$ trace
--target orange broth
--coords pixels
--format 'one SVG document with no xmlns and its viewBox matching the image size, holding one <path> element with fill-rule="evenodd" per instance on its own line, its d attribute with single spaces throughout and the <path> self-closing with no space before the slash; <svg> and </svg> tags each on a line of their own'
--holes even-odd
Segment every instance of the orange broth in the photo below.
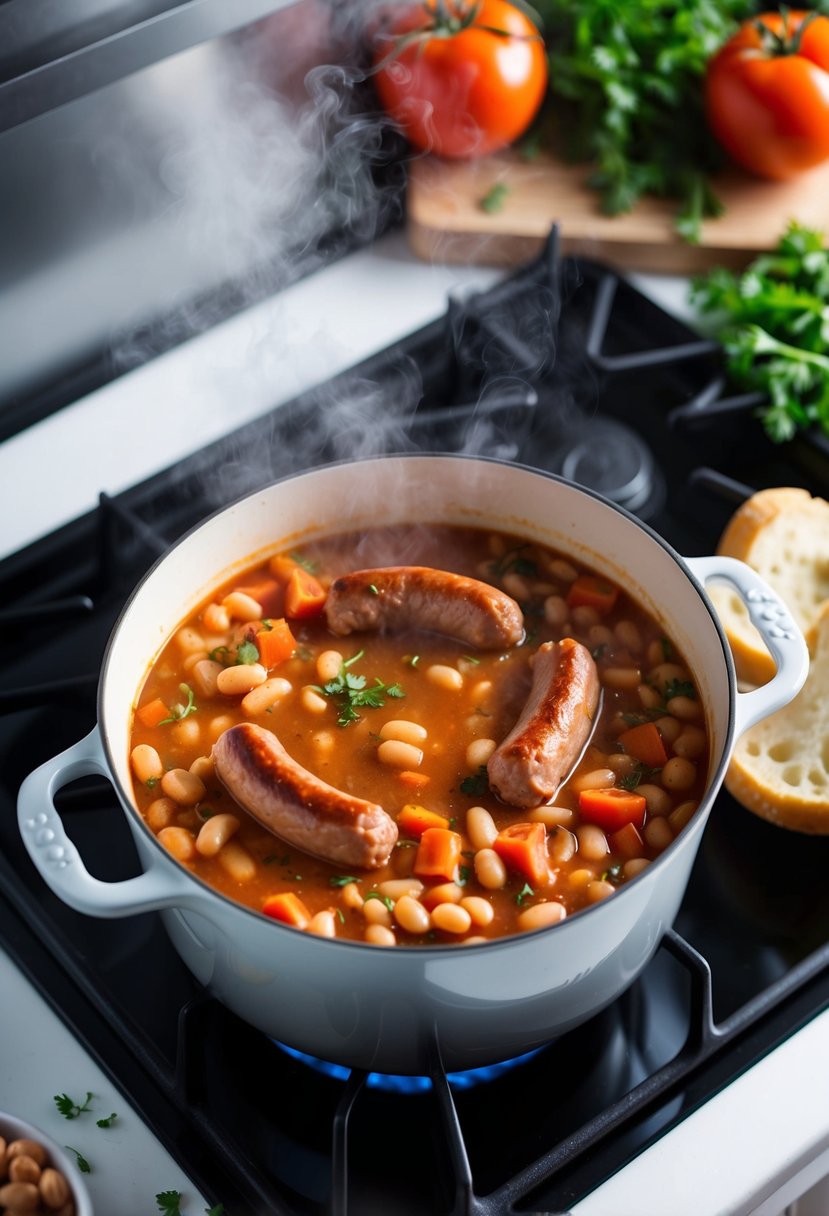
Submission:
<svg viewBox="0 0 829 1216">
<path fill-rule="evenodd" d="M 333 536 L 253 568 L 219 589 L 171 638 L 140 689 L 131 737 L 135 801 L 145 821 L 183 865 L 226 896 L 285 920 L 284 901 L 268 902 L 273 896 L 290 892 L 288 922 L 323 935 L 387 944 L 471 943 L 548 925 L 610 895 L 667 847 L 692 815 L 705 789 L 709 742 L 694 676 L 663 629 L 622 587 L 583 581 L 593 573 L 545 547 L 497 532 L 449 526 L 412 526 Z M 212 772 L 211 747 L 223 730 L 249 720 L 274 732 L 293 759 L 331 785 L 378 803 L 394 818 L 413 805 L 438 815 L 460 839 L 460 857 L 451 875 L 424 876 L 418 828 L 403 829 L 386 867 L 350 873 L 288 846 L 239 808 Z M 337 575 L 355 569 L 407 564 L 430 566 L 476 577 L 499 587 L 521 603 L 527 633 L 521 645 L 499 652 L 473 652 L 461 642 L 426 632 L 363 633 L 337 639 L 328 631 L 317 603 L 299 602 L 306 617 L 287 619 L 294 652 L 270 665 L 253 713 L 246 695 L 217 691 L 217 671 L 260 659 L 257 635 L 298 605 L 288 587 L 295 570 L 308 570 L 323 592 Z M 551 804 L 527 810 L 505 805 L 489 790 L 481 757 L 513 728 L 531 684 L 530 660 L 538 644 L 570 636 L 586 645 L 596 661 L 603 690 L 591 738 L 579 761 Z M 526 822 L 543 825 L 547 875 L 532 877 L 486 834 Z M 645 799 L 644 813 L 633 829 L 602 827 L 582 804 L 608 788 Z M 381 731 L 395 739 L 399 720 L 424 728 L 420 762 L 404 769 L 380 760 Z M 334 651 L 342 657 L 341 676 L 363 677 L 377 704 L 353 705 L 318 673 L 319 656 Z M 237 827 L 213 857 L 200 850 L 202 828 L 218 815 L 231 815 Z M 479 860 L 485 851 L 497 853 L 504 877 L 498 886 L 499 869 Z M 426 911 L 403 915 L 402 893 Z M 654 733 L 665 760 L 654 764 Z M 434 667 L 451 669 L 455 676 L 435 678 Z M 402 822 L 418 824 L 418 813 L 408 810 Z"/>
</svg>

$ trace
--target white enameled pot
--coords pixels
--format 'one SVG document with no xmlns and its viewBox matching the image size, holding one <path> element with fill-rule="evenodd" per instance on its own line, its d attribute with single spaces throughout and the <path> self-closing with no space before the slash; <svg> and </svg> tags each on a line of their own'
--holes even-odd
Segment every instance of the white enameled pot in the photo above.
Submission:
<svg viewBox="0 0 829 1216">
<path fill-rule="evenodd" d="M 47 884 L 69 905 L 92 916 L 117 917 L 159 908 L 174 945 L 195 976 L 242 1018 L 295 1048 L 340 1064 L 396 1073 L 418 1073 L 428 1069 L 437 1043 L 447 1068 L 464 1069 L 495 1062 L 538 1046 L 596 1013 L 620 994 L 646 965 L 678 911 L 703 830 L 737 735 L 793 698 L 805 679 L 809 659 L 803 639 L 778 597 L 744 564 L 726 558 L 683 560 L 650 529 L 589 491 L 525 467 L 472 457 L 407 455 L 332 466 L 281 481 L 214 515 L 179 541 L 144 578 L 126 606 L 109 642 L 99 686 L 98 725 L 90 735 L 28 776 L 19 794 L 19 826 L 28 851 Z M 442 522 L 496 528 L 561 550 L 619 582 L 644 604 L 685 654 L 700 690 L 712 743 L 707 793 L 691 822 L 657 861 L 612 896 L 553 927 L 472 947 L 385 948 L 306 935 L 244 908 L 210 888 L 175 861 L 158 842 L 132 806 L 128 735 L 134 704 L 149 667 L 173 631 L 217 585 L 275 550 L 322 535 L 377 523 Z M 134 838 L 144 873 L 127 881 L 106 884 L 90 876 L 54 808 L 53 795 L 62 785 L 89 772 L 104 774 L 113 782 Z M 739 694 L 728 647 L 705 592 L 705 581 L 724 578 L 739 593 L 779 666 L 775 678 L 760 690 Z"/>
</svg>

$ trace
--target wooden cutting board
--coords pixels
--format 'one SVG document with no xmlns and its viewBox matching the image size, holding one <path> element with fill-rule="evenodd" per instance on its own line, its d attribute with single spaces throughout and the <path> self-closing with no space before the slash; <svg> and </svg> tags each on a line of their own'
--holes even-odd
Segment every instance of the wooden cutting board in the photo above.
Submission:
<svg viewBox="0 0 829 1216">
<path fill-rule="evenodd" d="M 471 161 L 455 162 L 425 157 L 411 164 L 407 200 L 407 223 L 411 247 L 424 259 L 453 263 L 516 264 L 531 258 L 540 248 L 554 222 L 559 222 L 564 252 L 584 254 L 624 269 L 689 274 L 716 265 L 740 268 L 760 252 L 774 248 L 790 219 L 829 232 L 829 163 L 786 183 L 762 181 L 734 169 L 714 183 L 727 211 L 720 219 L 705 222 L 699 245 L 689 245 L 674 232 L 675 203 L 644 197 L 630 214 L 611 218 L 601 213 L 597 194 L 584 184 L 589 171 L 585 166 L 569 166 L 544 155 L 530 163 L 509 152 Z M 507 187 L 501 209 L 487 214 L 480 202 L 497 182 Z"/>
</svg>

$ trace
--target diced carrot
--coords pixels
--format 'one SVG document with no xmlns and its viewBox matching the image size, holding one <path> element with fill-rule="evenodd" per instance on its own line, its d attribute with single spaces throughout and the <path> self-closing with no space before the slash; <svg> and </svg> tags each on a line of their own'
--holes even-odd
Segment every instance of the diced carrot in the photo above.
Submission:
<svg viewBox="0 0 829 1216">
<path fill-rule="evenodd" d="M 658 728 L 653 722 L 645 722 L 623 732 L 619 737 L 619 741 L 627 752 L 651 768 L 661 768 L 668 762 L 668 755 Z"/>
<path fill-rule="evenodd" d="M 160 698 L 156 698 L 143 706 L 136 711 L 136 715 L 145 727 L 155 727 L 166 718 L 170 718 L 170 710 Z"/>
<path fill-rule="evenodd" d="M 283 617 L 276 620 L 269 620 L 267 624 L 256 633 L 255 644 L 259 652 L 261 664 L 269 669 L 290 658 L 296 648 L 296 641 L 287 622 Z"/>
<path fill-rule="evenodd" d="M 283 583 L 287 583 L 291 576 L 294 570 L 298 568 L 298 563 L 287 554 L 278 554 L 269 561 L 269 569 L 274 576 Z"/>
<path fill-rule="evenodd" d="M 462 855 L 462 836 L 446 828 L 432 827 L 425 830 L 421 836 L 412 872 L 421 877 L 442 877 L 448 880 L 453 880 Z"/>
<path fill-rule="evenodd" d="M 645 843 L 636 827 L 632 822 L 627 824 L 607 837 L 611 852 L 626 859 L 640 858 L 646 855 Z"/>
<path fill-rule="evenodd" d="M 406 804 L 399 813 L 397 817 L 398 828 L 408 836 L 420 838 L 428 829 L 449 829 L 449 820 L 437 813 L 415 804 Z"/>
<path fill-rule="evenodd" d="M 285 591 L 285 613 L 289 618 L 304 619 L 318 615 L 322 609 L 326 598 L 325 590 L 319 581 L 300 566 L 296 566 L 289 579 Z"/>
<path fill-rule="evenodd" d="M 282 616 L 284 609 L 284 590 L 280 582 L 274 578 L 264 578 L 240 585 L 234 589 L 250 596 L 261 605 L 263 617 L 267 618 Z"/>
<path fill-rule="evenodd" d="M 428 785 L 431 779 L 429 775 L 421 772 L 409 770 L 400 770 L 397 774 L 399 780 L 403 784 L 412 789 L 417 790 L 424 788 Z"/>
<path fill-rule="evenodd" d="M 261 907 L 264 914 L 283 923 L 302 929 L 306 927 L 311 918 L 311 914 L 301 899 L 293 892 L 287 892 L 268 896 Z"/>
<path fill-rule="evenodd" d="M 619 593 L 618 588 L 607 580 L 597 576 L 584 574 L 577 577 L 571 585 L 567 597 L 567 603 L 569 607 L 586 606 L 592 607 L 601 613 L 608 613 L 613 609 Z"/>
<path fill-rule="evenodd" d="M 549 873 L 545 826 L 541 823 L 517 823 L 504 828 L 496 837 L 492 846 L 508 869 L 519 872 L 534 886 L 545 885 L 549 880 Z"/>
<path fill-rule="evenodd" d="M 579 793 L 579 811 L 582 819 L 586 822 L 596 824 L 611 833 L 617 831 L 630 822 L 640 829 L 644 826 L 646 799 L 641 795 L 615 787 L 613 788 L 584 790 Z"/>
</svg>

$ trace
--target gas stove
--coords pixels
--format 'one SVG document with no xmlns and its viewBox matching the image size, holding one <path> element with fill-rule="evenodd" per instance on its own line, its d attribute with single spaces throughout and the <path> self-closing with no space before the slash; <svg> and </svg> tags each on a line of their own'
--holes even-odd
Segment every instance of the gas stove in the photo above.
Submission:
<svg viewBox="0 0 829 1216">
<path fill-rule="evenodd" d="M 613 270 L 586 260 L 560 259 L 554 234 L 539 260 L 503 279 L 481 272 L 440 316 L 351 367 L 337 354 L 331 379 L 309 385 L 267 410 L 274 380 L 262 376 L 228 434 L 209 407 L 197 435 L 171 417 L 172 381 L 141 416 L 134 451 L 112 479 L 101 471 L 99 505 L 35 540 L 37 522 L 20 510 L 0 571 L 0 616 L 15 644 L 4 651 L 0 730 L 0 938 L 9 975 L 26 976 L 119 1093 L 158 1139 L 165 1170 L 174 1162 L 207 1204 L 224 1203 L 227 1216 L 449 1216 L 501 1216 L 514 1211 L 600 1216 L 755 1212 L 775 1216 L 829 1170 L 829 1102 L 809 1079 L 829 1057 L 829 905 L 824 885 L 829 842 L 782 833 L 746 813 L 724 793 L 717 800 L 679 918 L 645 972 L 614 1005 L 563 1039 L 487 1076 L 433 1074 L 414 1083 L 328 1068 L 264 1038 L 203 991 L 180 961 L 155 914 L 107 923 L 71 912 L 44 888 L 18 840 L 13 804 L 23 776 L 93 727 L 99 658 L 126 596 L 154 559 L 206 514 L 282 474 L 332 460 L 396 450 L 474 451 L 547 469 L 594 488 L 647 522 L 687 556 L 710 553 L 735 502 L 755 487 L 791 483 L 819 492 L 829 474 L 822 446 L 808 441 L 774 449 L 742 405 L 729 406 L 717 351 Z M 115 882 L 135 872 L 135 850 L 108 785 L 86 777 L 63 790 L 57 803 L 68 830 L 95 876 Z M 71 425 L 70 410 L 5 445 L 30 452 Z M 135 392 L 183 355 L 174 351 L 104 392 Z M 141 434 L 154 417 L 171 419 L 163 437 L 170 467 L 158 467 L 158 431 L 149 457 Z M 787 1080 L 805 1081 L 798 1109 L 778 1125 Z M 7 1042 L 0 1057 L 14 1094 L 21 1077 Z M 209 334 L 201 336 L 201 372 L 217 358 Z M 69 499 L 83 508 L 93 472 L 86 473 Z M 751 1129 L 750 1160 L 731 1120 Z M 170 1175 L 147 1182 L 145 1209 Z M 230 374 L 212 392 L 234 391 Z M 78 404 L 93 417 L 100 400 Z M 26 1115 L 39 1122 L 28 1093 Z"/>
</svg>

